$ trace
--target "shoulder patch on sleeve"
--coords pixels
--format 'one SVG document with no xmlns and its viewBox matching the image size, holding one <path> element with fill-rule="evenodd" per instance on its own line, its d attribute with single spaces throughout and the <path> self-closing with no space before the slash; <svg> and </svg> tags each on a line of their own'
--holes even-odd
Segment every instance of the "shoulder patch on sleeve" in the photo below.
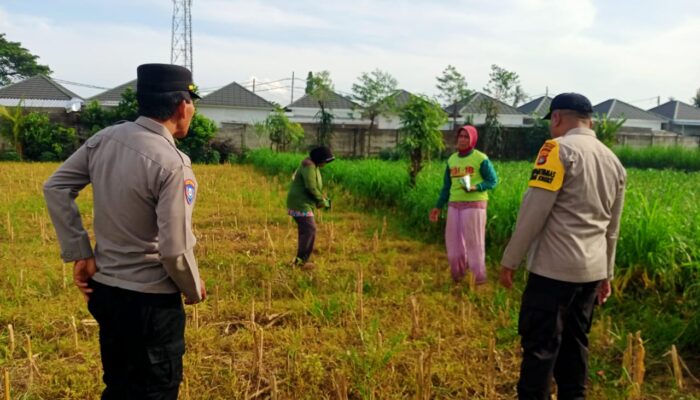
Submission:
<svg viewBox="0 0 700 400">
<path fill-rule="evenodd" d="M 561 189 L 563 182 L 563 178 L 565 170 L 559 156 L 559 143 L 555 140 L 547 140 L 539 152 L 530 178 L 528 186 L 540 188 L 551 191 L 557 191 Z"/>
<path fill-rule="evenodd" d="M 195 192 L 196 190 L 194 180 L 190 179 L 185 179 L 185 199 L 188 205 L 190 205 L 193 203 L 195 196 Z"/>
</svg>

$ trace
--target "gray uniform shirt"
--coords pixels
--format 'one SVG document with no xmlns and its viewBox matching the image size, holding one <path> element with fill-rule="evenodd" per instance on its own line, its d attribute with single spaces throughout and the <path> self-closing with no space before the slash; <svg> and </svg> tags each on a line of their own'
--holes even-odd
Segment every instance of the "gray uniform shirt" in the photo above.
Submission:
<svg viewBox="0 0 700 400">
<path fill-rule="evenodd" d="M 188 156 L 177 149 L 172 135 L 164 126 L 149 118 L 140 117 L 134 122 L 127 122 L 105 128 L 92 137 L 58 168 L 44 185 L 44 194 L 49 212 L 61 246 L 61 257 L 67 262 L 92 257 L 93 253 L 88 235 L 82 224 L 75 198 L 86 185 L 92 184 L 94 199 L 95 257 L 98 271 L 92 279 L 103 284 L 146 293 L 173 293 L 181 291 L 192 301 L 201 301 L 199 272 L 193 251 L 196 240 L 191 229 L 192 212 L 196 198 L 197 185 Z"/>
<path fill-rule="evenodd" d="M 624 199 L 626 172 L 614 153 L 599 141 L 591 129 L 578 128 L 569 131 L 563 136 L 547 142 L 541 151 L 530 181 L 530 185 L 522 201 L 515 230 L 503 255 L 501 265 L 516 270 L 525 255 L 529 250 L 527 267 L 530 271 L 542 276 L 563 281 L 581 283 L 614 278 L 615 251 Z M 558 148 L 558 160 L 563 171 L 537 167 L 540 163 L 546 167 L 548 153 Z M 555 186 L 533 184 L 533 180 L 546 181 L 555 180 L 557 173 L 563 173 L 559 188 Z"/>
</svg>

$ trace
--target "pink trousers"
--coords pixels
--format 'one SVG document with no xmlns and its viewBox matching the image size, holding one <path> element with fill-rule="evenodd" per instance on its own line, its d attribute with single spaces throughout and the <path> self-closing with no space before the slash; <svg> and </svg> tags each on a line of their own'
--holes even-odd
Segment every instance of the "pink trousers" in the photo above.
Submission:
<svg viewBox="0 0 700 400">
<path fill-rule="evenodd" d="M 485 239 L 486 209 L 476 208 L 468 208 L 460 209 L 448 206 L 445 236 L 447 254 L 453 280 L 457 282 L 463 279 L 469 266 L 477 284 L 485 283 L 486 279 L 485 256 Z"/>
</svg>

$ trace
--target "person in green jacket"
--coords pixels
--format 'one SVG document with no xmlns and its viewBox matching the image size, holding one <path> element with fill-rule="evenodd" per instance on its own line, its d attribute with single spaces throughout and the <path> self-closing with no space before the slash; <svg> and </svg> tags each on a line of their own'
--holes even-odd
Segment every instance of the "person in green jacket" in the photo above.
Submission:
<svg viewBox="0 0 700 400">
<path fill-rule="evenodd" d="M 309 157 L 304 159 L 294 173 L 287 198 L 287 205 L 288 213 L 297 222 L 298 234 L 298 249 L 293 265 L 306 269 L 314 269 L 314 264 L 308 261 L 313 250 L 316 233 L 316 225 L 313 210 L 317 208 L 330 208 L 330 200 L 324 196 L 322 180 L 320 169 L 335 159 L 329 147 L 321 146 L 311 150 Z"/>
</svg>

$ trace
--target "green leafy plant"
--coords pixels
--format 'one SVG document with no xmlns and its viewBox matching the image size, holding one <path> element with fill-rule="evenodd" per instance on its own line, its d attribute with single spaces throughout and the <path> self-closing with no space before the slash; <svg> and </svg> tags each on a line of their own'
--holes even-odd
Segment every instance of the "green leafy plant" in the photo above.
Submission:
<svg viewBox="0 0 700 400">
<path fill-rule="evenodd" d="M 26 117 L 22 106 L 23 102 L 21 99 L 19 103 L 16 107 L 10 107 L 0 106 L 0 134 L 14 146 L 16 153 L 21 161 L 23 158 L 23 152 L 21 136 L 24 121 Z"/>
<path fill-rule="evenodd" d="M 402 139 L 400 147 L 408 156 L 410 160 L 410 166 L 409 173 L 411 186 L 415 186 L 418 173 L 422 170 L 424 160 L 433 152 L 442 150 L 444 146 L 441 127 L 447 120 L 447 116 L 438 103 L 423 96 L 414 96 L 403 109 L 400 114 Z"/>
<path fill-rule="evenodd" d="M 617 133 L 626 121 L 626 118 L 614 119 L 608 117 L 607 114 L 595 114 L 594 128 L 597 138 L 607 146 L 612 147 L 617 142 Z"/>
<path fill-rule="evenodd" d="M 275 151 L 285 151 L 290 150 L 290 146 L 295 146 L 302 142 L 304 135 L 303 127 L 299 123 L 291 122 L 287 117 L 282 108 L 276 108 L 264 121 L 255 125 L 255 129 L 259 135 L 267 135 L 271 144 L 271 149 L 274 145 Z"/>
<path fill-rule="evenodd" d="M 22 129 L 22 135 L 21 139 L 25 158 L 29 160 L 40 161 L 55 161 L 67 159 L 77 147 L 78 139 L 74 128 L 67 128 L 51 122 L 48 115 L 44 113 L 30 112 L 25 118 Z"/>
<path fill-rule="evenodd" d="M 209 144 L 216 135 L 217 127 L 213 121 L 196 112 L 191 122 L 188 134 L 185 138 L 177 140 L 177 145 L 179 149 L 187 154 L 194 163 L 218 163 L 220 160 L 220 155 L 215 155 Z"/>
<path fill-rule="evenodd" d="M 318 122 L 317 135 L 317 144 L 327 146 L 330 144 L 331 135 L 333 130 L 333 122 L 334 116 L 330 109 L 328 104 L 334 94 L 333 91 L 333 84 L 328 71 L 322 71 L 308 77 L 307 84 L 307 93 L 319 104 L 319 111 L 315 117 Z"/>
</svg>

